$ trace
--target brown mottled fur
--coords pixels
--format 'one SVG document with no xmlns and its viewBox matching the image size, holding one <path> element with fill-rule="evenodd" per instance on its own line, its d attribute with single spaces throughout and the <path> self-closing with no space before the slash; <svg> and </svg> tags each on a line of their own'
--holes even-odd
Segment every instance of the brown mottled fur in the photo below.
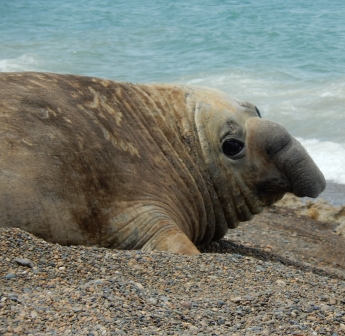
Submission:
<svg viewBox="0 0 345 336">
<path fill-rule="evenodd" d="M 258 119 L 253 106 L 234 100 L 219 92 L 206 89 L 174 85 L 137 85 L 79 76 L 36 73 L 1 73 L 0 78 L 0 227 L 19 227 L 47 240 L 66 245 L 73 244 L 94 245 L 122 249 L 158 249 L 187 254 L 199 253 L 193 244 L 221 238 L 229 227 L 235 227 L 239 221 L 249 219 L 271 200 L 279 199 L 287 190 L 281 188 L 269 193 L 256 184 L 261 173 L 260 160 L 254 165 L 247 160 L 242 173 L 227 174 L 232 165 L 236 168 L 237 161 L 223 170 L 223 159 L 211 158 L 219 140 L 218 135 L 207 140 L 208 133 L 218 132 L 210 128 L 219 116 L 209 110 L 236 112 L 239 108 L 246 112 L 236 119 L 235 131 L 250 118 Z M 251 192 L 260 194 L 268 199 L 265 204 L 251 198 Z M 275 163 L 269 163 L 270 159 L 265 153 L 266 170 L 277 170 Z M 250 181 L 244 186 L 238 180 L 243 178 L 241 174 L 247 174 Z M 224 173 L 231 184 L 224 189 Z M 314 176 L 312 181 L 321 181 L 321 176 Z M 255 144 L 251 150 L 260 152 Z M 235 196 L 228 195 L 232 189 Z"/>
</svg>

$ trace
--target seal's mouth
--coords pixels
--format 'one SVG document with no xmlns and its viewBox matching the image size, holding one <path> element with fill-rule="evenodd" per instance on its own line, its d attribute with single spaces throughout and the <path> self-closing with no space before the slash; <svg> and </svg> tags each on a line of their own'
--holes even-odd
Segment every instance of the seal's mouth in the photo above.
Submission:
<svg viewBox="0 0 345 336">
<path fill-rule="evenodd" d="M 255 189 L 255 193 L 258 199 L 263 207 L 272 205 L 278 201 L 283 198 L 283 197 L 286 193 L 291 191 L 291 188 L 286 181 L 282 181 L 275 180 L 271 181 L 263 182 L 257 185 Z"/>
<path fill-rule="evenodd" d="M 260 196 L 260 201 L 261 199 L 262 205 L 263 207 L 270 206 L 272 205 L 283 198 L 286 193 L 287 192 L 280 192 L 272 195 L 273 194 L 268 194 Z"/>
</svg>

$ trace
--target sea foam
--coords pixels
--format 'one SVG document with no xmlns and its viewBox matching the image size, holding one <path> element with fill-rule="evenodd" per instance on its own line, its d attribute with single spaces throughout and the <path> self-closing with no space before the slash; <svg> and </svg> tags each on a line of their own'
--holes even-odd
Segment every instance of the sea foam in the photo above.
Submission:
<svg viewBox="0 0 345 336">
<path fill-rule="evenodd" d="M 29 71 L 44 71 L 40 57 L 34 54 L 24 54 L 16 58 L 10 59 L 4 59 L 0 60 L 0 72 Z"/>
<path fill-rule="evenodd" d="M 334 182 L 340 184 L 345 184 L 345 144 L 341 144 L 328 141 L 323 142 L 315 139 L 304 139 L 298 138 L 298 139 L 308 152 L 325 176 L 326 180 Z"/>
</svg>

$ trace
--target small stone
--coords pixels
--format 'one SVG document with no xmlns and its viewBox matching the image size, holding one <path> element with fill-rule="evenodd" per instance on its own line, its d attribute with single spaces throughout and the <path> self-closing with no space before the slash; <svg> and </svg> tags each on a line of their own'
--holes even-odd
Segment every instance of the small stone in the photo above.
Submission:
<svg viewBox="0 0 345 336">
<path fill-rule="evenodd" d="M 5 278 L 8 279 L 12 279 L 16 278 L 16 274 L 14 273 L 9 273 L 5 275 Z"/>
<path fill-rule="evenodd" d="M 264 315 L 262 319 L 263 322 L 269 321 L 270 319 L 271 318 L 267 315 Z"/>
<path fill-rule="evenodd" d="M 255 298 L 252 296 L 246 295 L 248 296 L 244 296 L 243 299 L 246 301 L 253 301 Z"/>
<path fill-rule="evenodd" d="M 202 327 L 206 327 L 208 324 L 205 320 L 201 320 L 200 323 L 200 324 Z"/>
<path fill-rule="evenodd" d="M 22 332 L 23 331 L 23 327 L 21 326 L 19 326 L 15 328 L 14 327 L 13 332 L 18 334 Z"/>
<path fill-rule="evenodd" d="M 29 259 L 21 258 L 15 258 L 15 261 L 22 266 L 28 267 L 31 268 L 33 267 L 32 263 Z"/>
<path fill-rule="evenodd" d="M 233 301 L 231 302 L 238 303 L 243 300 L 242 298 L 238 296 L 239 297 L 235 297 L 230 300 Z"/>
<path fill-rule="evenodd" d="M 188 301 L 184 301 L 180 304 L 182 304 L 182 306 L 188 309 L 192 309 L 192 302 Z"/>
<path fill-rule="evenodd" d="M 286 286 L 286 282 L 282 280 L 277 280 L 276 283 L 280 286 Z"/>
<path fill-rule="evenodd" d="M 9 294 L 9 299 L 16 302 L 19 302 L 18 297 L 16 294 Z"/>
<path fill-rule="evenodd" d="M 150 298 L 147 300 L 153 304 L 157 304 L 157 299 L 151 297 L 152 298 Z"/>
<path fill-rule="evenodd" d="M 137 286 L 139 290 L 143 290 L 144 288 L 144 286 L 142 284 L 138 283 L 136 283 L 136 287 Z"/>
<path fill-rule="evenodd" d="M 332 308 L 330 306 L 326 304 L 327 305 L 322 305 L 321 308 L 322 311 L 328 311 Z"/>
<path fill-rule="evenodd" d="M 37 312 L 33 310 L 34 311 L 31 311 L 30 315 L 32 319 L 33 317 L 35 320 L 38 316 Z"/>
<path fill-rule="evenodd" d="M 170 299 L 170 298 L 166 296 L 163 296 L 159 297 L 160 300 L 164 302 L 168 302 Z"/>
</svg>

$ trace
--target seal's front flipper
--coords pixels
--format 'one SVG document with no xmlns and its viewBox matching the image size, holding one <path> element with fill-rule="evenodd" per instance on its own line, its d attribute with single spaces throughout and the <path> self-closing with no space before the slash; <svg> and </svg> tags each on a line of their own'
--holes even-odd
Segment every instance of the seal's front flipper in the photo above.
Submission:
<svg viewBox="0 0 345 336">
<path fill-rule="evenodd" d="M 167 228 L 163 228 L 159 231 L 143 246 L 142 250 L 146 252 L 154 250 L 158 250 L 187 255 L 193 255 L 200 254 L 199 250 L 196 247 L 180 229 L 176 227 L 169 227 Z"/>
<path fill-rule="evenodd" d="M 188 255 L 194 255 L 200 253 L 192 242 L 183 231 L 166 209 L 162 209 L 162 207 L 149 205 L 139 202 L 130 206 L 127 202 L 123 205 L 124 210 L 109 220 L 109 225 L 102 228 L 102 240 L 100 245 L 115 249 L 140 249 L 146 252 L 157 250 Z"/>
</svg>

